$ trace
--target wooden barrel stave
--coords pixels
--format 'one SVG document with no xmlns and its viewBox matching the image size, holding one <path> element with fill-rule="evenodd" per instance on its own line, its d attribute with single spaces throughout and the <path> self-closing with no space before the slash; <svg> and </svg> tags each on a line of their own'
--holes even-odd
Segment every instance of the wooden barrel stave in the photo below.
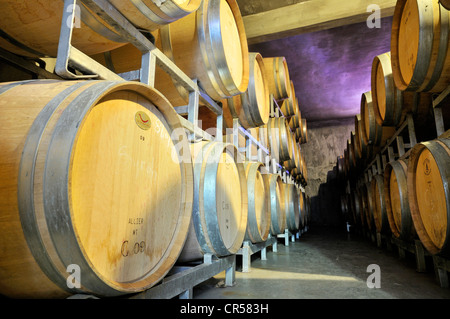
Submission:
<svg viewBox="0 0 450 319">
<path fill-rule="evenodd" d="M 245 165 L 247 179 L 248 201 L 248 220 L 246 236 L 246 240 L 249 240 L 253 243 L 263 242 L 267 239 L 270 232 L 270 210 L 266 208 L 267 203 L 265 199 L 266 193 L 264 181 L 260 170 L 263 165 L 262 163 L 250 162 L 246 162 Z"/>
<path fill-rule="evenodd" d="M 125 17 L 138 28 L 149 31 L 153 31 L 158 29 L 183 17 L 196 11 L 201 6 L 201 0 L 193 0 L 185 1 L 173 0 L 162 2 L 158 5 L 152 1 L 144 0 L 132 1 L 110 0 L 108 1 L 117 9 L 124 14 Z"/>
<path fill-rule="evenodd" d="M 375 230 L 374 213 L 374 207 L 373 194 L 372 189 L 370 183 L 365 183 L 362 188 L 363 196 L 363 206 L 364 212 L 365 224 L 368 230 L 372 232 Z"/>
<path fill-rule="evenodd" d="M 356 143 L 355 147 L 360 155 L 362 163 L 362 165 L 365 165 L 366 160 L 370 158 L 372 154 L 369 154 L 369 150 L 365 137 L 363 130 L 363 128 L 360 114 L 356 114 L 358 115 L 355 115 L 355 143 Z"/>
<path fill-rule="evenodd" d="M 308 135 L 307 124 L 307 120 L 304 118 L 302 118 L 301 121 L 301 126 L 300 124 L 301 130 L 301 144 L 305 144 L 308 143 Z"/>
<path fill-rule="evenodd" d="M 366 228 L 367 223 L 365 215 L 367 203 L 366 196 L 367 198 L 367 193 L 365 189 L 365 184 L 361 184 L 358 188 L 358 197 L 360 209 L 360 215 L 359 219 L 361 223 L 361 225 L 363 229 Z"/>
<path fill-rule="evenodd" d="M 400 160 L 387 163 L 384 174 L 384 184 L 385 186 L 384 195 L 386 203 L 386 209 L 390 227 L 393 236 L 407 241 L 411 241 L 417 237 L 412 218 L 408 200 L 407 179 L 407 165 L 405 161 Z"/>
<path fill-rule="evenodd" d="M 307 226 L 309 217 L 308 215 L 307 200 L 306 193 L 301 191 L 299 187 L 298 189 L 299 195 L 299 202 L 300 222 L 300 230 L 304 229 Z"/>
<path fill-rule="evenodd" d="M 372 192 L 373 198 L 373 213 L 375 225 L 377 233 L 386 234 L 390 233 L 390 229 L 389 222 L 386 209 L 384 177 L 383 175 L 375 175 L 372 180 L 371 185 Z"/>
<path fill-rule="evenodd" d="M 290 85 L 291 81 L 289 75 L 289 71 L 285 57 L 264 57 L 264 63 L 266 70 L 266 76 L 267 76 L 270 94 L 272 94 L 276 100 L 283 100 L 289 98 L 291 93 Z"/>
<path fill-rule="evenodd" d="M 217 101 L 243 93 L 248 89 L 249 79 L 249 54 L 246 36 L 241 14 L 235 0 L 205 0 L 195 13 L 189 15 L 172 23 L 161 31 L 169 33 L 161 38 L 161 48 L 164 53 L 173 59 L 176 65 L 191 78 L 198 79 L 206 93 L 213 99 Z M 175 106 L 186 105 L 188 101 L 186 92 L 183 88 L 181 96 L 183 101 L 170 100 Z M 166 96 L 165 90 L 171 91 L 173 85 L 161 90 Z M 210 23 L 218 20 L 222 22 L 220 24 Z"/>
<path fill-rule="evenodd" d="M 236 254 L 242 244 L 246 233 L 248 217 L 248 204 L 247 183 L 244 165 L 240 154 L 232 144 L 217 142 L 200 142 L 191 145 L 192 159 L 194 167 L 194 198 L 192 222 L 186 243 L 177 262 L 185 262 L 194 261 L 202 258 L 204 254 L 210 254 L 220 257 Z"/>
<path fill-rule="evenodd" d="M 288 126 L 286 118 L 282 117 L 278 118 L 270 118 L 265 128 L 267 129 L 271 151 L 275 159 L 281 163 L 290 160 L 292 156 L 293 152 L 293 140 L 292 135 Z"/>
<path fill-rule="evenodd" d="M 156 91 L 139 83 L 90 81 L 82 82 L 42 80 L 16 83 L 8 90 L 2 90 L 2 136 L 13 136 L 1 144 L 3 151 L 1 176 L 2 190 L 0 205 L 8 212 L 0 227 L 11 229 L 13 224 L 16 230 L 6 232 L 0 238 L 3 247 L 12 247 L 2 251 L 2 294 L 17 297 L 62 297 L 72 293 L 84 292 L 102 296 L 115 296 L 144 290 L 155 284 L 169 271 L 180 252 L 186 236 L 192 210 L 193 183 L 192 166 L 183 162 L 175 150 L 174 139 L 169 132 L 179 129 L 184 132 L 178 117 L 168 102 Z M 66 285 L 67 267 L 73 264 L 79 265 L 83 275 L 82 288 L 71 290 Z M 187 136 L 180 134 L 177 143 L 188 148 Z M 152 171 L 159 172 L 162 165 L 167 169 L 166 173 L 147 178 Z M 147 152 L 154 152 L 158 157 L 145 162 Z M 19 273 L 13 263 L 20 263 L 27 271 Z M 26 113 L 19 127 L 10 118 L 22 117 Z M 125 191 L 132 185 L 140 185 L 139 189 L 130 193 Z M 158 183 L 172 186 L 157 189 Z M 177 161 L 171 161 L 172 154 L 177 154 Z M 138 251 L 134 253 L 135 243 L 139 243 Z M 114 169 L 115 174 L 103 174 Z M 160 210 L 167 211 L 161 218 Z M 162 224 L 167 229 L 161 234 Z M 156 198 L 154 205 L 147 204 Z M 165 162 L 158 159 L 165 156 Z"/>
<path fill-rule="evenodd" d="M 388 139 L 396 132 L 396 128 L 393 126 L 382 126 L 377 122 L 372 98 L 372 92 L 366 92 L 362 94 L 361 102 L 361 106 L 360 111 L 362 124 L 364 131 L 364 138 L 367 143 L 365 144 L 371 144 L 375 147 L 383 147 Z"/>
<path fill-rule="evenodd" d="M 291 233 L 295 233 L 299 230 L 300 224 L 299 198 L 299 194 L 297 193 L 296 186 L 293 184 L 282 183 L 284 191 L 284 197 L 285 205 L 284 203 L 286 218 L 286 224 L 287 228 Z"/>
<path fill-rule="evenodd" d="M 236 0 L 204 0 L 198 10 L 151 33 L 155 39 L 155 46 L 174 62 L 189 78 L 198 80 L 204 91 L 215 101 L 221 101 L 245 93 L 249 85 L 250 69 L 249 52 L 242 18 Z M 157 66 L 155 77 L 155 88 L 161 92 L 175 106 L 187 105 L 189 101 L 189 92 L 161 68 Z M 132 45 L 128 44 L 109 53 L 111 57 L 112 65 L 117 73 L 122 73 L 140 69 L 142 53 Z M 93 59 L 104 65 L 108 65 L 104 55 L 93 55 Z M 221 23 L 212 23 L 215 21 L 221 21 Z"/>
<path fill-rule="evenodd" d="M 375 115 L 378 125 L 399 127 L 406 119 L 407 115 L 412 115 L 414 121 L 414 125 L 416 136 L 419 140 L 427 140 L 433 137 L 433 130 L 430 130 L 430 126 L 434 126 L 433 101 L 431 93 L 417 92 L 400 91 L 395 85 L 392 72 L 390 51 L 374 58 L 372 66 L 372 89 L 373 107 L 375 111 Z"/>
<path fill-rule="evenodd" d="M 233 127 L 233 118 L 238 118 L 241 125 L 246 129 L 254 128 L 265 125 L 269 121 L 270 106 L 269 93 L 262 56 L 258 53 L 250 53 L 249 57 L 250 65 L 250 76 L 248 88 L 245 93 L 234 96 L 222 102 L 223 106 L 223 114 L 227 127 Z"/>
<path fill-rule="evenodd" d="M 294 84 L 292 80 L 290 81 L 289 90 L 290 90 L 289 97 L 283 100 L 283 101 L 280 108 L 284 116 L 288 118 L 297 114 L 298 110 L 298 99 L 296 98 Z"/>
</svg>

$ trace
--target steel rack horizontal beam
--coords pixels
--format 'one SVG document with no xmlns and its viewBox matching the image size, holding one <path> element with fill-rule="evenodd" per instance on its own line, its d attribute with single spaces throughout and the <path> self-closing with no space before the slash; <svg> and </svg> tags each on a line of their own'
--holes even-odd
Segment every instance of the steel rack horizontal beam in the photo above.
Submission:
<svg viewBox="0 0 450 319">
<path fill-rule="evenodd" d="M 120 297 L 123 299 L 171 299 L 178 296 L 181 299 L 192 299 L 193 295 L 193 288 L 199 284 L 225 271 L 225 278 L 224 287 L 230 287 L 235 285 L 235 274 L 236 256 L 232 255 L 220 258 L 216 258 L 209 254 L 204 255 L 203 263 L 191 266 L 181 266 L 175 265 L 161 281 L 153 287 L 140 293 L 127 295 Z M 87 294 L 75 294 L 66 299 L 99 299 L 98 297 Z"/>
<path fill-rule="evenodd" d="M 224 271 L 226 272 L 225 279 L 225 287 L 229 287 L 235 285 L 235 259 L 236 255 L 232 255 L 220 258 L 215 258 L 210 255 L 205 255 L 204 262 L 199 265 L 191 267 L 175 266 L 171 271 L 168 276 L 165 277 L 160 284 L 141 293 L 129 297 L 129 299 L 170 299 L 179 296 L 184 299 L 192 299 L 192 289 L 197 285 L 207 280 Z"/>
</svg>

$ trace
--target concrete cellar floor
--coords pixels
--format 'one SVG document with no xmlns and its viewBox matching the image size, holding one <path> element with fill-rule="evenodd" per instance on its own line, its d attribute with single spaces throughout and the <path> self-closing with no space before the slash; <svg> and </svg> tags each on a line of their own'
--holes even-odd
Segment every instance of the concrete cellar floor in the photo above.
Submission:
<svg viewBox="0 0 450 319">
<path fill-rule="evenodd" d="M 326 228 L 312 228 L 288 247 L 284 245 L 284 240 L 278 239 L 278 252 L 273 252 L 271 246 L 267 250 L 267 260 L 262 262 L 260 252 L 252 256 L 251 270 L 248 274 L 241 272 L 242 261 L 241 256 L 237 255 L 236 268 L 236 284 L 232 287 L 219 288 L 225 277 L 224 272 L 210 279 L 195 287 L 193 291 L 193 299 L 446 299 L 450 298 L 450 289 L 441 288 L 436 280 L 431 257 L 427 262 L 427 272 L 423 273 L 416 272 L 416 267 L 414 256 L 407 253 L 406 259 L 400 259 L 395 246 L 393 250 L 389 251 L 385 248 L 377 248 L 375 244 L 355 234 L 349 234 Z M 380 280 L 381 288 L 369 288 L 367 284 L 368 277 L 374 274 L 373 271 L 367 272 L 367 266 L 377 264 L 380 268 Z"/>
</svg>

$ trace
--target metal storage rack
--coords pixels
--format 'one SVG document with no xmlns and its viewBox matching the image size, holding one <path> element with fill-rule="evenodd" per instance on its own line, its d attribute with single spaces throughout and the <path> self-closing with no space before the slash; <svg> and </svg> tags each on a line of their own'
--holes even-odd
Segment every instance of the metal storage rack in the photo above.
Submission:
<svg viewBox="0 0 450 319">
<path fill-rule="evenodd" d="M 417 143 L 412 115 L 409 114 L 404 122 L 397 130 L 392 137 L 388 139 L 385 146 L 376 154 L 374 159 L 369 163 L 363 173 L 364 180 L 367 182 L 371 181 L 373 176 L 379 174 L 383 174 L 387 163 L 399 159 L 404 159 L 408 157 L 410 153 L 410 151 Z"/>
<path fill-rule="evenodd" d="M 385 146 L 377 153 L 375 157 L 367 166 L 363 173 L 363 178 L 365 182 L 370 182 L 375 175 L 379 174 L 383 174 L 387 163 L 393 161 L 401 159 L 407 159 L 409 156 L 413 147 L 417 144 L 417 140 L 414 127 L 414 123 L 412 115 L 408 114 L 404 122 L 397 130 L 387 141 Z M 425 273 L 426 269 L 425 257 L 429 255 L 420 241 L 408 242 L 394 237 L 390 234 L 383 234 L 376 232 L 372 236 L 372 241 L 375 242 L 378 248 L 382 248 L 384 243 L 388 250 L 392 251 L 392 244 L 397 247 L 400 259 L 404 259 L 407 251 L 413 254 L 416 260 L 416 271 Z"/>
<path fill-rule="evenodd" d="M 411 114 L 409 114 L 403 124 L 400 126 L 392 137 L 388 139 L 385 146 L 377 153 L 375 157 L 362 172 L 359 182 L 363 181 L 370 182 L 375 174 L 383 174 L 387 163 L 396 160 L 409 158 L 412 148 L 417 144 L 417 140 L 414 127 L 414 122 Z M 372 241 L 376 241 L 377 245 L 380 249 L 384 241 L 388 249 L 391 249 L 392 245 L 396 246 L 401 259 L 405 258 L 406 250 L 415 256 L 416 264 L 416 270 L 419 272 L 426 272 L 426 265 L 425 258 L 431 256 L 433 260 L 436 278 L 442 288 L 449 288 L 448 272 L 450 271 L 450 260 L 441 256 L 433 256 L 426 250 L 420 240 L 416 240 L 413 242 L 407 242 L 389 235 L 376 233 L 376 237 Z M 450 86 L 445 90 L 433 98 L 433 109 L 436 128 L 437 138 L 439 138 L 447 135 L 442 110 L 450 107 Z"/>
<path fill-rule="evenodd" d="M 106 0 L 78 0 L 91 11 L 99 16 L 104 20 L 114 29 L 116 36 L 133 45 L 142 52 L 141 69 L 123 74 L 117 74 L 94 60 L 76 48 L 72 44 L 72 38 L 77 5 L 77 0 L 64 0 L 64 9 L 58 46 L 58 53 L 56 59 L 55 74 L 48 71 L 32 62 L 0 49 L 0 56 L 9 62 L 33 72 L 42 78 L 64 80 L 83 80 L 96 79 L 112 81 L 137 80 L 154 88 L 155 78 L 155 71 L 157 66 L 166 72 L 175 81 L 189 92 L 189 105 L 174 108 L 179 115 L 179 119 L 186 130 L 191 141 L 199 139 L 210 141 L 222 141 L 223 119 L 222 108 L 206 94 L 196 79 L 191 79 L 168 57 L 163 53 Z M 236 255 L 219 258 L 206 254 L 200 264 L 191 266 L 181 266 L 175 265 L 164 279 L 153 287 L 141 293 L 124 297 L 131 298 L 172 298 L 178 296 L 182 298 L 191 298 L 193 287 L 202 282 L 224 271 L 226 275 L 224 286 L 232 286 L 235 282 L 235 263 Z M 251 150 L 252 142 L 258 146 L 258 155 L 256 159 L 261 160 L 269 170 L 276 174 L 280 174 L 285 182 L 293 183 L 292 179 L 274 159 L 270 157 L 270 152 L 243 128 L 239 124 L 238 120 L 234 118 L 233 127 L 234 145 L 238 144 L 238 134 L 245 134 L 247 143 L 247 151 Z M 216 137 L 212 136 L 197 126 L 200 101 L 213 112 L 217 115 Z M 70 297 L 72 299 L 82 299 L 97 298 L 88 294 L 78 294 Z M 276 238 L 272 237 L 265 242 L 266 247 L 272 244 L 276 246 Z M 277 104 L 277 109 L 272 111 L 272 116 L 278 116 L 281 112 Z M 187 115 L 187 120 L 180 115 Z"/>
</svg>

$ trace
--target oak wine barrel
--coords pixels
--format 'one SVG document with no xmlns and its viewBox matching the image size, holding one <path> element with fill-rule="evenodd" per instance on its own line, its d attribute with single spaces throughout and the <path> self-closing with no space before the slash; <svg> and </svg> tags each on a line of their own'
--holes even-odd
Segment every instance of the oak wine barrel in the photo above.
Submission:
<svg viewBox="0 0 450 319">
<path fill-rule="evenodd" d="M 248 205 L 247 182 L 243 161 L 235 146 L 227 143 L 203 141 L 191 145 L 192 160 L 194 167 L 194 197 L 192 221 L 185 245 L 178 260 L 179 263 L 188 262 L 202 259 L 204 254 L 210 254 L 220 257 L 236 254 L 241 246 L 246 234 L 248 218 Z"/>
<path fill-rule="evenodd" d="M 344 180 L 345 175 L 344 166 L 344 157 L 342 156 L 338 156 L 337 159 L 336 164 L 337 172 L 337 176 L 340 181 Z"/>
<path fill-rule="evenodd" d="M 400 117 L 402 112 L 401 97 L 401 91 L 396 88 L 392 75 L 391 58 L 390 52 L 385 53 L 375 57 L 372 64 L 371 77 L 371 83 L 372 101 L 374 106 L 376 119 L 380 125 L 389 126 L 397 126 L 400 122 Z"/>
<path fill-rule="evenodd" d="M 0 84 L 0 189 L 0 208 L 2 212 L 0 239 L 0 293 L 5 296 L 19 298 L 56 298 L 78 293 L 85 293 L 100 296 L 115 296 L 142 291 L 156 284 L 168 273 L 180 253 L 187 234 L 192 212 L 193 192 L 193 178 L 192 165 L 185 161 L 177 150 L 179 146 L 187 148 L 189 158 L 189 143 L 178 116 L 166 99 L 154 89 L 136 82 L 34 80 Z M 71 265 L 78 265 L 81 273 L 81 287 L 71 289 L 66 283 Z"/>
<path fill-rule="evenodd" d="M 386 165 L 384 173 L 384 195 L 386 203 L 386 209 L 390 227 L 392 233 L 395 238 L 399 238 L 406 241 L 412 241 L 417 236 L 416 233 L 411 215 L 410 207 L 408 199 L 407 176 L 407 163 L 403 160 L 399 160 L 390 162 Z"/>
<path fill-rule="evenodd" d="M 350 166 L 349 160 L 349 156 L 348 145 L 349 141 L 347 140 L 346 148 L 344 150 L 344 166 L 345 176 L 348 177 L 350 173 L 350 169 L 349 164 Z"/>
<path fill-rule="evenodd" d="M 263 179 L 265 184 L 266 194 L 266 205 L 270 212 L 271 220 L 271 235 L 283 234 L 286 228 L 286 223 L 285 202 L 283 199 L 285 198 L 284 191 L 282 187 L 282 181 L 280 176 L 276 174 L 263 174 Z"/>
<path fill-rule="evenodd" d="M 232 144 L 226 143 L 205 141 L 191 144 L 192 161 L 194 166 L 194 198 L 192 219 L 186 242 L 177 262 L 182 263 L 203 259 L 204 254 L 211 254 L 220 257 L 235 254 L 240 247 L 246 234 L 248 215 L 248 204 L 247 183 L 244 166 L 241 156 Z"/>
<path fill-rule="evenodd" d="M 268 155 L 270 155 L 269 138 L 267 130 L 263 126 L 250 130 L 253 132 L 254 129 L 254 135 L 252 132 L 252 135 L 256 137 L 256 139 L 260 142 L 262 146 L 264 146 L 269 153 Z"/>
<path fill-rule="evenodd" d="M 296 102 L 295 110 L 296 108 L 295 114 L 290 117 L 288 122 L 289 124 L 289 126 L 294 133 L 295 133 L 296 129 L 299 128 L 300 128 L 302 119 L 300 110 L 298 108 L 298 102 Z"/>
<path fill-rule="evenodd" d="M 0 13 L 0 47 L 19 55 L 30 57 L 42 57 L 49 56 L 56 57 L 57 53 L 61 24 L 64 8 L 64 1 L 50 1 L 4 0 L 2 4 L 2 9 Z M 131 1 L 112 0 L 108 1 L 112 5 L 138 28 L 144 32 L 150 32 L 181 18 L 197 10 L 201 4 L 200 0 L 187 1 L 179 0 L 171 0 L 162 2 L 160 6 L 149 0 Z M 72 41 L 74 46 L 85 53 L 91 55 L 109 51 L 124 45 L 126 41 L 117 33 L 111 25 L 99 15 L 93 12 L 80 1 L 75 11 L 76 15 Z"/>
<path fill-rule="evenodd" d="M 266 70 L 265 74 L 266 74 L 268 82 L 270 95 L 271 93 L 276 100 L 283 100 L 289 98 L 291 93 L 291 89 L 290 86 L 291 82 L 289 74 L 289 71 L 285 57 L 264 57 L 264 63 Z"/>
<path fill-rule="evenodd" d="M 305 164 L 304 163 L 304 156 L 301 150 L 301 146 L 298 144 L 293 144 L 295 145 L 294 150 L 295 164 L 291 165 L 288 164 L 293 162 L 292 161 L 292 160 L 285 162 L 285 165 L 288 169 L 290 173 L 293 177 L 297 179 L 301 178 L 304 173 L 304 168 Z"/>
<path fill-rule="evenodd" d="M 289 117 L 294 116 L 298 111 L 298 99 L 296 98 L 294 85 L 292 79 L 290 82 L 290 87 L 289 85 L 290 90 L 289 97 L 284 100 L 283 101 L 281 105 L 281 110 L 284 116 L 288 118 Z"/>
<path fill-rule="evenodd" d="M 299 194 L 298 193 L 295 184 L 282 183 L 285 204 L 284 204 L 286 216 L 286 227 L 291 233 L 295 233 L 299 230 L 300 226 Z"/>
<path fill-rule="evenodd" d="M 349 206 L 348 199 L 346 195 L 347 194 L 341 194 L 340 197 L 340 208 L 342 215 L 346 218 L 348 214 L 349 210 Z"/>
<path fill-rule="evenodd" d="M 249 51 L 242 17 L 236 0 L 203 0 L 199 9 L 195 12 L 166 26 L 160 30 L 161 36 L 161 50 L 174 61 L 177 66 L 189 77 L 198 80 L 203 88 L 210 97 L 217 101 L 247 92 L 249 81 Z M 174 87 L 173 80 L 166 75 L 167 80 L 161 79 L 156 88 L 162 92 L 171 101 L 174 106 L 186 105 L 188 101 L 187 91 L 183 88 L 177 87 L 182 93 L 182 99 L 173 97 L 170 93 Z"/>
<path fill-rule="evenodd" d="M 367 203 L 366 196 L 367 198 L 367 193 L 365 184 L 361 184 L 360 186 L 359 184 L 357 195 L 358 195 L 359 207 L 360 215 L 359 220 L 363 229 L 366 228 L 367 221 L 365 215 Z"/>
<path fill-rule="evenodd" d="M 307 197 L 305 193 L 300 190 L 302 189 L 298 188 L 299 200 L 299 205 L 300 223 L 300 227 L 299 225 L 300 230 L 304 229 L 307 226 L 308 222 L 308 218 Z"/>
<path fill-rule="evenodd" d="M 370 182 L 366 182 L 368 183 L 363 184 L 362 188 L 363 196 L 362 194 L 363 202 L 363 208 L 364 212 L 365 224 L 366 225 L 368 230 L 372 232 L 376 229 L 374 218 L 374 208 L 373 193 Z"/>
<path fill-rule="evenodd" d="M 220 101 L 246 92 L 248 88 L 250 72 L 249 67 L 249 54 L 247 40 L 241 14 L 236 0 L 203 0 L 198 10 L 151 33 L 155 39 L 155 46 L 174 62 L 189 78 L 198 80 L 204 90 L 213 100 Z M 129 44 L 108 53 L 110 64 L 103 54 L 92 56 L 95 60 L 104 65 L 110 65 L 118 74 L 140 69 L 142 53 L 133 45 Z M 188 91 L 176 82 L 172 77 L 158 66 L 155 73 L 155 88 L 159 91 L 175 106 L 187 105 L 189 101 Z"/>
<path fill-rule="evenodd" d="M 250 162 L 246 162 L 245 167 L 247 180 L 248 202 L 248 219 L 247 230 L 245 239 L 249 240 L 253 243 L 257 243 L 266 241 L 270 232 L 270 228 L 271 220 L 270 211 L 267 207 L 266 196 L 266 191 L 264 181 L 260 169 L 263 165 L 262 163 Z"/>
<path fill-rule="evenodd" d="M 293 150 L 293 138 L 285 117 L 280 117 L 278 118 L 269 118 L 267 125 L 265 127 L 268 133 L 271 152 L 276 160 L 281 163 L 289 160 L 292 158 Z"/>
<path fill-rule="evenodd" d="M 362 124 L 364 132 L 364 138 L 367 144 L 371 144 L 376 147 L 383 147 L 388 139 L 394 135 L 396 131 L 395 127 L 391 126 L 382 126 L 377 122 L 372 98 L 372 92 L 366 92 L 362 94 L 360 110 Z"/>
<path fill-rule="evenodd" d="M 307 166 L 306 162 L 305 155 L 304 153 L 301 153 L 302 163 L 302 172 L 303 180 L 302 182 L 305 187 L 308 183 L 308 175 Z"/>
<path fill-rule="evenodd" d="M 350 192 L 351 205 L 353 216 L 354 223 L 360 227 L 362 227 L 361 214 L 362 216 L 362 209 L 360 200 L 360 196 L 359 192 L 360 192 L 359 188 L 355 188 Z"/>
<path fill-rule="evenodd" d="M 254 128 L 264 125 L 268 122 L 270 113 L 270 97 L 266 78 L 264 74 L 265 70 L 262 56 L 258 53 L 250 53 L 249 57 L 250 65 L 250 75 L 248 87 L 245 93 L 240 94 L 227 99 L 223 105 L 223 115 L 228 127 L 233 127 L 233 118 L 239 118 L 240 125 L 247 129 Z"/>
<path fill-rule="evenodd" d="M 308 229 L 311 224 L 312 220 L 312 212 L 311 203 L 311 199 L 309 195 L 306 195 L 305 208 L 306 212 L 305 217 L 305 228 Z"/>
<path fill-rule="evenodd" d="M 301 143 L 301 138 L 302 136 L 301 137 L 302 134 L 300 126 L 299 128 L 298 126 L 295 130 L 294 134 L 295 140 L 299 143 Z"/>
<path fill-rule="evenodd" d="M 356 144 L 356 136 L 354 131 L 351 131 L 350 134 L 350 142 L 349 147 L 351 148 L 351 152 L 350 153 L 351 157 L 350 159 L 352 162 L 353 168 L 356 170 L 358 170 L 361 164 L 361 154 Z"/>
<path fill-rule="evenodd" d="M 439 2 L 442 6 L 448 10 L 450 10 L 450 1 L 448 0 L 439 0 Z"/>
<path fill-rule="evenodd" d="M 409 202 L 412 217 L 417 234 L 425 248 L 433 255 L 437 255 L 450 256 L 450 229 L 449 225 L 450 203 L 449 185 L 450 177 L 450 140 L 448 137 L 416 144 L 412 150 L 410 155 L 407 172 L 407 186 Z"/>
<path fill-rule="evenodd" d="M 301 137 L 300 142 L 301 144 L 305 144 L 308 143 L 308 137 L 307 122 L 306 118 L 303 118 L 302 117 L 300 126 L 301 130 Z"/>
<path fill-rule="evenodd" d="M 358 152 L 361 156 L 362 163 L 364 166 L 365 160 L 366 160 L 372 157 L 371 150 L 372 148 L 368 145 L 364 135 L 363 126 L 361 119 L 361 115 L 357 114 L 356 116 L 355 114 L 355 143 L 356 141 L 355 149 L 356 147 Z"/>
<path fill-rule="evenodd" d="M 308 182 L 308 178 L 307 167 L 305 158 L 305 154 L 304 152 L 300 152 L 300 163 L 301 161 L 300 170 L 300 174 L 298 175 L 300 178 L 299 182 L 304 186 L 306 186 Z"/>
<path fill-rule="evenodd" d="M 198 10 L 202 2 L 201 0 L 173 0 L 157 2 L 146 0 L 131 1 L 115 0 L 109 0 L 110 3 L 117 9 L 124 14 L 127 19 L 137 27 L 142 30 L 153 31 L 184 17 Z"/>
<path fill-rule="evenodd" d="M 407 115 L 411 114 L 413 118 L 415 131 L 417 139 L 422 140 L 428 140 L 436 136 L 430 128 L 434 124 L 433 101 L 431 93 L 401 91 L 395 85 L 392 72 L 390 51 L 374 58 L 372 66 L 372 91 L 373 105 L 375 112 L 375 116 L 378 124 L 384 126 L 392 126 L 399 127 L 405 120 Z"/>
<path fill-rule="evenodd" d="M 296 168 L 300 168 L 301 164 L 301 160 L 300 158 L 301 154 L 300 147 L 297 143 L 293 142 L 293 155 L 291 159 L 287 161 L 284 162 L 284 166 L 291 172 L 292 175 L 296 174 L 292 171 Z"/>
<path fill-rule="evenodd" d="M 450 12 L 441 5 L 438 0 L 399 0 L 396 4 L 393 20 L 391 36 L 391 52 L 393 76 L 397 88 L 403 91 L 430 92 L 442 92 L 447 88 L 450 82 L 450 55 L 449 44 Z"/>
<path fill-rule="evenodd" d="M 354 225 L 356 221 L 355 219 L 354 212 L 355 209 L 354 204 L 353 192 L 353 188 L 351 188 L 349 193 L 344 194 L 346 198 L 347 204 L 347 210 L 348 210 L 345 220 L 351 224 L 352 225 Z"/>
<path fill-rule="evenodd" d="M 375 175 L 371 181 L 371 185 L 373 200 L 373 215 L 376 229 L 377 233 L 381 233 L 385 234 L 390 233 L 390 229 L 388 217 L 386 207 L 385 194 L 384 175 Z"/>
</svg>

